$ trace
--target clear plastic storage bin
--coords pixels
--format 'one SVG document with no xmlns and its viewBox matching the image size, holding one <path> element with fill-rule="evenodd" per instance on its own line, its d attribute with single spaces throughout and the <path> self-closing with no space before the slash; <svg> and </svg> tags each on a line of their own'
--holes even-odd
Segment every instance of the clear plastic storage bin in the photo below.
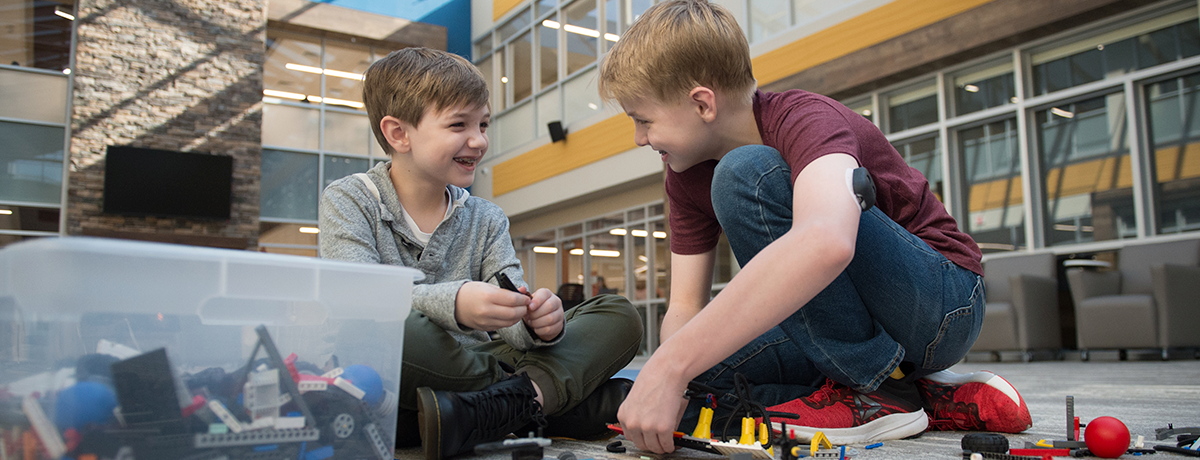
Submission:
<svg viewBox="0 0 1200 460">
<path fill-rule="evenodd" d="M 214 458 L 392 459 L 405 320 L 411 308 L 412 283 L 423 275 L 410 268 L 342 262 L 271 254 L 129 241 L 71 237 L 21 242 L 0 250 L 0 455 L 6 458 L 33 458 L 124 459 Z"/>
</svg>

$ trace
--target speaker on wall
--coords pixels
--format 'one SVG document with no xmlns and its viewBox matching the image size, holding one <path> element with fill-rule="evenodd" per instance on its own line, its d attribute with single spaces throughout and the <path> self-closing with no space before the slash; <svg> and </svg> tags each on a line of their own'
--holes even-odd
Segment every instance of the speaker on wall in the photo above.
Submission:
<svg viewBox="0 0 1200 460">
<path fill-rule="evenodd" d="M 548 129 L 553 143 L 564 140 L 567 134 L 567 130 L 563 128 L 561 121 L 553 121 L 548 123 Z"/>
</svg>

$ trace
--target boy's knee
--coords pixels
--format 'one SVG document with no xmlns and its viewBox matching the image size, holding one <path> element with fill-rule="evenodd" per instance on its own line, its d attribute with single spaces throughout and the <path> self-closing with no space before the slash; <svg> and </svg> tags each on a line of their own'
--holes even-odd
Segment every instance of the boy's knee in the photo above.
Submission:
<svg viewBox="0 0 1200 460">
<path fill-rule="evenodd" d="M 713 180 L 714 186 L 719 183 L 756 181 L 758 177 L 776 167 L 781 167 L 788 170 L 790 175 L 790 168 L 776 149 L 768 146 L 755 144 L 742 146 L 734 149 L 725 154 L 715 167 Z"/>
<path fill-rule="evenodd" d="M 611 294 L 601 294 L 590 299 L 585 303 L 575 308 L 581 310 L 576 314 L 602 314 L 612 327 L 620 328 L 626 331 L 636 330 L 639 337 L 643 334 L 643 326 L 641 316 L 629 300 L 622 296 Z"/>
</svg>

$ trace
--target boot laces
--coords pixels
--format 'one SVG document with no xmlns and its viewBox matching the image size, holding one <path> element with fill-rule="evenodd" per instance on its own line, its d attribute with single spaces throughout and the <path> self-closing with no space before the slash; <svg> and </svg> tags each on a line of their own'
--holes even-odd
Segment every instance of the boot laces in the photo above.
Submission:
<svg viewBox="0 0 1200 460">
<path fill-rule="evenodd" d="M 546 422 L 539 403 L 534 399 L 534 395 L 530 392 L 511 388 L 502 388 L 489 392 L 485 392 L 463 395 L 464 401 L 473 406 L 477 417 L 475 430 L 479 439 L 497 439 L 506 435 L 532 421 L 536 422 L 539 429 L 545 426 Z"/>
</svg>

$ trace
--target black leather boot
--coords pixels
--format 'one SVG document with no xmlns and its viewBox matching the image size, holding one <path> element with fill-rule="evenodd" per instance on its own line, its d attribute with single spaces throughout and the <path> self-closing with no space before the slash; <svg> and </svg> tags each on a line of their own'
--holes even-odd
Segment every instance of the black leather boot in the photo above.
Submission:
<svg viewBox="0 0 1200 460">
<path fill-rule="evenodd" d="M 544 436 L 570 438 L 580 440 L 594 440 L 605 439 L 616 434 L 607 428 L 608 423 L 617 423 L 617 412 L 633 385 L 633 381 L 623 378 L 609 379 L 575 407 L 560 415 L 546 418 L 546 426 L 543 432 Z M 527 431 L 536 431 L 527 426 Z"/>
<path fill-rule="evenodd" d="M 422 445 L 427 460 L 439 460 L 472 450 L 478 444 L 500 440 L 508 434 L 532 422 L 538 424 L 544 423 L 540 404 L 535 400 L 536 392 L 530 379 L 524 373 L 507 378 L 480 391 L 466 392 L 434 391 L 427 387 L 418 388 L 418 421 Z"/>
</svg>

